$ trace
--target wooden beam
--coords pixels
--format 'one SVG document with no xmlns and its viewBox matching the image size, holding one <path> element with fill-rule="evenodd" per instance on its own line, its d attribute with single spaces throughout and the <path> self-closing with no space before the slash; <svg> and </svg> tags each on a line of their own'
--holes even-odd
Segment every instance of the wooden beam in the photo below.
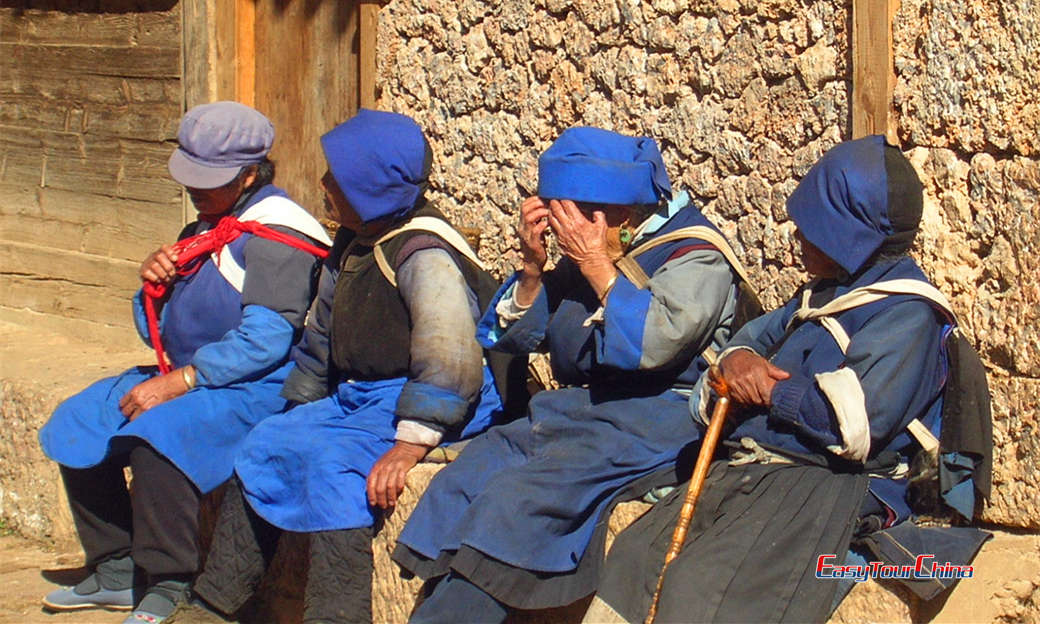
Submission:
<svg viewBox="0 0 1040 624">
<path fill-rule="evenodd" d="M 359 4 L 360 17 L 359 22 L 359 94 L 360 106 L 366 108 L 374 108 L 376 104 L 376 74 L 377 70 L 376 55 L 378 24 L 378 13 L 381 3 L 362 0 Z"/>
<path fill-rule="evenodd" d="M 235 0 L 235 65 L 236 69 L 235 94 L 236 100 L 248 106 L 255 106 L 256 96 L 256 40 L 255 36 L 256 18 L 255 0 Z"/>
<path fill-rule="evenodd" d="M 852 127 L 853 138 L 874 134 L 886 134 L 890 143 L 898 145 L 898 135 L 893 103 L 893 94 L 895 82 L 893 55 L 892 22 L 899 5 L 899 0 L 853 0 L 852 58 L 853 62 Z"/>
<path fill-rule="evenodd" d="M 185 111 L 200 104 L 227 99 L 235 99 L 236 77 L 235 57 L 236 51 L 235 4 L 225 0 L 181 0 L 182 34 L 181 54 L 182 72 L 182 110 Z M 182 220 L 184 224 L 195 218 L 195 212 L 186 195 L 182 193 Z"/>
</svg>

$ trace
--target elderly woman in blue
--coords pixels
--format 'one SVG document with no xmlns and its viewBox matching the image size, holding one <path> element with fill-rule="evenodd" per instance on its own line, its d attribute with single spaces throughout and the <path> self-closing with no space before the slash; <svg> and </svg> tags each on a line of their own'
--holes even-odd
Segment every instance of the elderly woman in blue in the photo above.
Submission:
<svg viewBox="0 0 1040 624">
<path fill-rule="evenodd" d="M 701 621 L 764 621 L 823 622 L 829 617 L 840 583 L 814 576 L 819 556 L 829 554 L 840 565 L 856 527 L 862 534 L 898 523 L 908 518 L 906 466 L 922 447 L 935 442 L 947 373 L 945 345 L 954 321 L 948 304 L 908 254 L 922 215 L 922 186 L 909 161 L 880 135 L 836 145 L 812 168 L 787 201 L 787 210 L 797 226 L 804 268 L 813 278 L 786 305 L 743 326 L 720 356 L 720 366 L 738 407 L 729 436 L 732 460 L 719 460 L 711 469 L 681 554 L 669 565 L 656 614 L 659 622 L 687 621 L 691 613 Z M 600 592 L 587 618 L 590 622 L 644 621 L 683 497 L 681 491 L 664 499 L 618 537 L 610 554 Z M 695 392 L 690 404 L 697 417 L 704 418 L 713 400 L 705 384 Z"/>
<path fill-rule="evenodd" d="M 193 585 L 200 602 L 173 616 L 179 622 L 217 621 L 240 610 L 257 588 L 283 531 L 310 533 L 310 558 L 303 616 L 306 622 L 371 622 L 372 539 L 384 512 L 393 510 L 409 470 L 442 440 L 456 440 L 480 431 L 501 415 L 499 395 L 475 337 L 479 293 L 490 299 L 495 282 L 480 270 L 476 256 L 439 211 L 425 202 L 425 191 L 433 157 L 421 127 L 403 114 L 366 110 L 322 136 L 329 171 L 322 180 L 329 212 L 341 225 L 333 250 L 322 271 L 316 301 L 281 395 L 297 406 L 253 430 L 235 464 L 238 486 L 227 491 L 205 569 Z"/>
<path fill-rule="evenodd" d="M 564 605 L 593 592 L 604 546 L 605 516 L 617 501 L 642 495 L 653 486 L 675 478 L 673 466 L 682 447 L 700 436 L 687 408 L 687 393 L 707 366 L 703 352 L 726 341 L 734 313 L 739 277 L 720 247 L 731 254 L 722 236 L 684 196 L 672 202 L 670 185 L 656 142 L 593 128 L 566 130 L 539 159 L 539 193 L 521 204 L 522 269 L 503 285 L 478 327 L 478 336 L 487 347 L 520 353 L 547 349 L 556 378 L 565 388 L 540 393 L 531 400 L 528 417 L 492 430 L 475 440 L 434 479 L 403 531 L 393 557 L 405 569 L 438 584 L 413 615 L 413 622 L 502 621 L 510 608 L 533 609 Z M 546 236 L 551 230 L 564 256 L 553 270 L 547 270 Z"/>
<path fill-rule="evenodd" d="M 145 572 L 148 589 L 127 622 L 159 622 L 174 609 L 198 567 L 197 526 L 200 497 L 228 479 L 243 438 L 258 422 L 285 409 L 279 391 L 289 371 L 289 352 L 301 334 L 317 276 L 318 259 L 332 242 L 320 224 L 272 183 L 274 167 L 267 157 L 275 135 L 271 124 L 261 113 L 235 102 L 219 102 L 190 109 L 180 124 L 177 149 L 168 161 L 172 178 L 185 185 L 200 218 L 185 228 L 177 245 L 165 245 L 143 261 L 139 272 L 146 285 L 165 288 L 158 329 L 143 321 L 142 292 L 135 298 L 138 326 L 146 342 L 164 345 L 168 363 L 160 350 L 160 369 L 174 368 L 166 373 L 146 365 L 100 381 L 62 403 L 38 435 L 45 454 L 59 463 L 79 536 L 92 574 L 77 587 L 55 590 L 44 599 L 45 608 L 60 611 L 90 608 L 131 609 L 135 566 Z M 133 469 L 133 496 L 128 492 L 123 470 L 128 465 Z M 206 253 L 187 263 L 188 250 L 204 249 Z"/>
</svg>

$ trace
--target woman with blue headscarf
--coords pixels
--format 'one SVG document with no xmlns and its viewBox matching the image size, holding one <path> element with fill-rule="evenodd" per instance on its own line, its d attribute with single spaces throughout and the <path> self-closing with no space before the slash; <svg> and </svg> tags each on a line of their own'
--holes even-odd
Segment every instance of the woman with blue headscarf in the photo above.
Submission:
<svg viewBox="0 0 1040 624">
<path fill-rule="evenodd" d="M 565 605 L 593 592 L 604 545 L 607 513 L 619 499 L 638 497 L 657 484 L 675 480 L 674 465 L 682 447 L 700 436 L 687 408 L 688 391 L 707 367 L 704 351 L 727 340 L 736 305 L 738 274 L 719 249 L 729 245 L 684 194 L 670 203 L 671 189 L 656 142 L 649 138 L 629 137 L 594 128 L 566 130 L 539 159 L 539 194 L 522 202 L 520 232 L 524 265 L 499 291 L 478 327 L 478 338 L 489 348 L 521 353 L 547 349 L 560 389 L 540 393 L 531 400 L 528 417 L 494 429 L 471 442 L 456 461 L 437 474 L 400 537 L 393 558 L 408 571 L 438 583 L 413 615 L 413 622 L 502 621 L 510 608 L 533 609 Z M 551 230 L 564 256 L 554 269 L 548 271 L 545 236 Z"/>
<path fill-rule="evenodd" d="M 471 250 L 436 209 L 425 203 L 424 195 L 433 155 L 419 125 L 402 114 L 364 110 L 320 139 L 330 168 L 322 180 L 328 211 L 341 225 L 322 275 L 303 339 L 292 355 L 294 366 L 280 394 L 297 406 L 251 432 L 235 464 L 237 485 L 226 493 L 206 566 L 193 588 L 202 602 L 176 615 L 174 621 L 195 622 L 206 620 L 205 606 L 229 615 L 239 610 L 258 587 L 282 531 L 310 533 L 310 561 L 304 611 L 304 622 L 371 622 L 372 536 L 383 511 L 394 508 L 408 471 L 443 439 L 458 439 L 482 430 L 499 416 L 500 399 L 475 337 L 482 273 Z"/>
<path fill-rule="evenodd" d="M 746 324 L 718 357 L 735 409 L 729 440 L 734 453 L 712 465 L 681 553 L 669 564 L 657 608 L 657 621 L 826 622 L 843 588 L 831 566 L 845 563 L 851 537 L 887 530 L 879 556 L 907 555 L 924 541 L 906 541 L 909 509 L 907 466 L 922 449 L 938 449 L 943 397 L 948 372 L 946 347 L 954 322 L 949 305 L 908 254 L 922 216 L 922 185 L 909 161 L 880 135 L 843 143 L 829 150 L 804 177 L 786 203 L 796 227 L 804 268 L 813 278 L 787 304 Z M 683 499 L 681 490 L 663 500 L 620 535 L 611 550 L 597 598 L 587 616 L 589 622 L 643 622 Z M 917 550 L 949 561 L 964 555 L 948 536 L 939 543 L 945 550 Z M 703 419 L 713 398 L 703 381 L 690 406 Z M 982 539 L 973 528 L 957 537 L 977 549 Z M 970 519 L 974 501 L 966 501 L 960 512 Z M 946 501 L 956 508 L 956 495 Z"/>
</svg>

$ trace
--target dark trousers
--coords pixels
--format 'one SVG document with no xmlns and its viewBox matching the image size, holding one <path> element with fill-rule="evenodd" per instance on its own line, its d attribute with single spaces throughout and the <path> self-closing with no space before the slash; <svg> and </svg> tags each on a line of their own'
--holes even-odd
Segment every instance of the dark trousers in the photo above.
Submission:
<svg viewBox="0 0 1040 624">
<path fill-rule="evenodd" d="M 199 555 L 197 539 L 200 493 L 186 476 L 164 457 L 144 443 L 125 454 L 110 457 L 95 467 L 80 469 L 60 467 L 76 528 L 86 555 L 87 565 L 92 568 L 102 562 L 131 555 L 136 565 L 149 575 L 149 583 L 170 579 L 186 580 L 197 571 Z M 133 474 L 132 494 L 128 489 L 123 470 L 129 464 Z"/>
<path fill-rule="evenodd" d="M 507 607 L 466 579 L 452 572 L 437 583 L 429 594 L 413 613 L 408 624 L 455 624 L 459 622 L 469 622 L 475 624 L 502 624 L 509 613 Z"/>
<path fill-rule="evenodd" d="M 275 553 L 278 541 L 283 531 L 260 518 L 245 500 L 240 484 L 236 477 L 227 488 L 214 533 L 212 546 L 203 571 L 195 581 L 194 592 L 212 606 L 229 615 L 238 612 L 257 590 Z M 310 533 L 309 565 L 305 595 L 304 623 L 366 623 L 372 620 L 371 595 L 372 577 L 374 569 L 372 544 L 375 528 L 367 528 Z"/>
</svg>

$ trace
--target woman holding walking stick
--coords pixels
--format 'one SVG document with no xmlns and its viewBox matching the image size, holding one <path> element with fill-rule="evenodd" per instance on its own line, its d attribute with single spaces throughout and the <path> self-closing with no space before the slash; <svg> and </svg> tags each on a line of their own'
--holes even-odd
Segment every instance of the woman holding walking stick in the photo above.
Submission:
<svg viewBox="0 0 1040 624">
<path fill-rule="evenodd" d="M 945 344 L 954 323 L 948 304 L 908 254 L 922 215 L 922 186 L 913 168 L 900 151 L 874 136 L 836 145 L 810 171 L 786 202 L 811 280 L 786 305 L 743 326 L 720 355 L 719 364 L 735 409 L 729 419 L 737 425 L 726 438 L 738 450 L 730 460 L 718 460 L 711 468 L 679 555 L 668 565 L 656 607 L 656 622 L 823 622 L 830 614 L 840 584 L 814 576 L 816 561 L 827 552 L 843 560 L 855 527 L 877 522 L 876 528 L 886 528 L 908 517 L 906 465 L 927 443 L 928 430 L 936 430 L 947 376 Z M 597 598 L 587 617 L 588 622 L 644 622 L 683 498 L 677 490 L 620 535 L 611 552 Z M 703 418 L 714 399 L 702 379 L 691 400 L 691 408 Z"/>
</svg>

